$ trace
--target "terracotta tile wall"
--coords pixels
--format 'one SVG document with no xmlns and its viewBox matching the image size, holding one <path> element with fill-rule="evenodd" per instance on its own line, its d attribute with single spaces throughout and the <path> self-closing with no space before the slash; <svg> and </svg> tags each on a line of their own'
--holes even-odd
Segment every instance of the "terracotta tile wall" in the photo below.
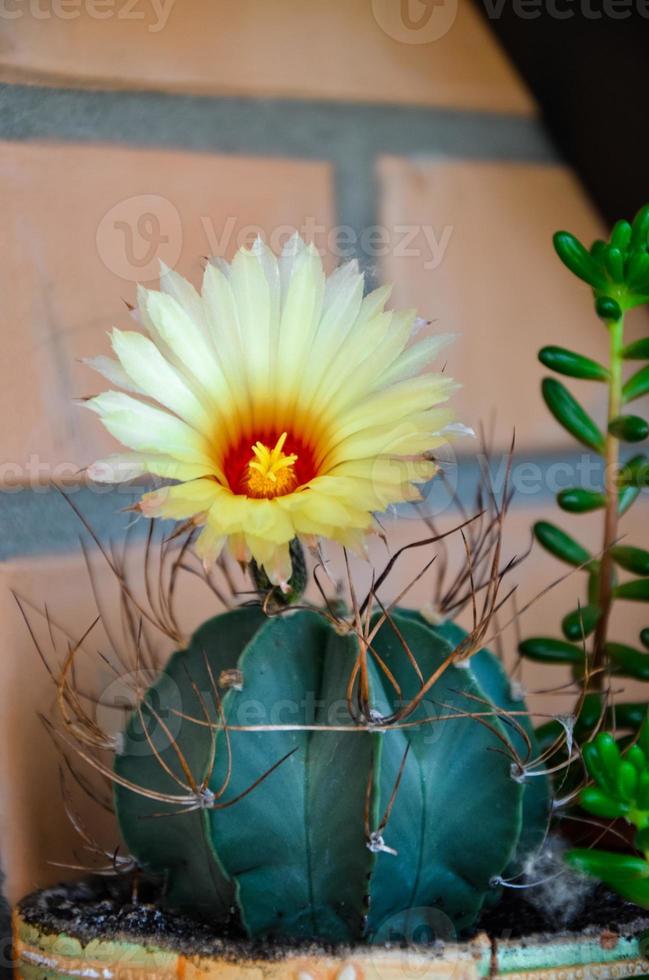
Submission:
<svg viewBox="0 0 649 980">
<path fill-rule="evenodd" d="M 40 18 L 29 14 L 35 0 L 20 0 L 6 7 L 18 15 L 1 22 L 0 78 L 11 81 L 46 80 L 54 84 L 89 85 L 259 97 L 273 96 L 483 109 L 529 114 L 534 104 L 469 0 L 448 3 L 419 31 L 398 18 L 398 7 L 389 0 L 313 0 L 306 5 L 298 0 L 278 0 L 272 4 L 256 0 L 192 0 L 108 0 L 98 17 L 94 0 L 39 0 Z"/>
<path fill-rule="evenodd" d="M 608 355 L 608 332 L 594 314 L 588 290 L 563 267 L 552 249 L 552 234 L 563 227 L 589 242 L 605 233 L 602 224 L 573 174 L 564 166 L 485 161 L 443 160 L 424 161 L 382 157 L 378 164 L 382 223 L 391 228 L 400 223 L 413 230 L 412 240 L 386 256 L 383 262 L 384 278 L 395 282 L 395 303 L 416 307 L 432 321 L 431 330 L 442 329 L 457 333 L 456 344 L 448 350 L 448 372 L 464 385 L 457 402 L 464 421 L 476 428 L 482 420 L 495 416 L 498 447 L 507 448 L 514 428 L 519 449 L 536 451 L 575 447 L 574 441 L 549 415 L 541 398 L 540 379 L 545 372 L 535 355 L 544 343 L 568 346 L 605 362 Z M 570 380 L 570 387 L 594 417 L 603 419 L 606 411 L 606 388 L 600 385 Z M 629 337 L 646 334 L 648 319 L 642 311 L 630 317 Z"/>
<path fill-rule="evenodd" d="M 5 229 L 0 277 L 5 306 L 3 380 L 0 390 L 0 412 L 4 420 L 0 459 L 5 483 L 41 482 L 54 478 L 68 482 L 77 470 L 111 445 L 89 413 L 71 403 L 73 398 L 101 390 L 101 380 L 78 360 L 107 350 L 106 332 L 114 325 L 127 326 L 130 321 L 125 302 L 134 302 L 137 282 L 157 280 L 160 259 L 198 281 L 205 256 L 220 250 L 230 258 L 238 246 L 258 233 L 287 237 L 291 226 L 303 227 L 310 221 L 328 229 L 333 223 L 333 191 L 331 166 L 325 162 L 243 158 L 114 147 L 0 143 L 0 180 Z"/>
<path fill-rule="evenodd" d="M 97 381 L 76 360 L 107 346 L 103 333 L 114 323 L 127 323 L 124 302 L 133 298 L 135 279 L 151 280 L 159 257 L 195 279 L 206 252 L 231 253 L 242 231 L 255 225 L 271 236 L 287 225 L 328 230 L 342 223 L 358 235 L 375 222 L 388 239 L 387 249 L 358 248 L 372 279 L 395 279 L 395 302 L 418 307 L 440 330 L 460 333 L 447 367 L 465 386 L 457 401 L 463 420 L 475 424 L 498 408 L 496 445 L 505 446 L 515 425 L 520 456 L 540 466 L 571 445 L 540 404 L 536 349 L 545 342 L 569 342 L 589 353 L 604 356 L 604 337 L 583 293 L 553 257 L 549 235 L 560 225 L 593 237 L 601 226 L 573 175 L 557 161 L 536 119 L 536 107 L 468 0 L 443 5 L 451 21 L 431 20 L 418 29 L 393 19 L 396 4 L 382 0 L 275 0 L 177 0 L 104 2 L 101 20 L 91 0 L 14 0 L 12 17 L 0 16 L 0 94 L 0 194 L 4 224 L 0 273 L 3 302 L 3 356 L 0 366 L 0 480 L 8 490 L 56 478 L 74 483 L 73 472 L 109 445 L 92 419 L 70 406 L 71 396 L 96 391 Z M 60 801 L 55 752 L 36 712 L 53 715 L 53 697 L 46 670 L 39 664 L 10 590 L 47 607 L 76 636 L 88 625 L 92 602 L 73 527 L 69 531 L 51 494 L 0 497 L 0 587 L 0 703 L 1 745 L 0 850 L 12 898 L 62 875 L 51 861 L 75 862 L 75 842 Z M 521 493 L 508 523 L 509 554 L 526 551 L 532 520 L 556 515 L 545 480 L 537 493 Z M 577 604 L 582 584 L 575 577 L 534 605 L 523 619 L 524 632 L 557 631 L 558 617 Z M 563 569 L 537 548 L 516 575 L 520 605 L 537 594 Z M 616 627 L 630 638 L 642 624 L 641 607 L 626 604 L 616 611 Z M 206 598 L 189 589 L 183 596 L 188 629 L 211 610 Z M 414 521 L 388 526 L 392 548 L 424 532 Z M 646 504 L 637 504 L 626 525 L 639 544 L 646 529 Z M 123 527 L 120 498 L 109 498 L 103 512 L 113 530 Z M 598 518 L 580 520 L 585 544 L 598 549 Z M 394 589 L 414 576 L 420 567 L 414 556 L 400 565 Z M 548 686 L 544 670 L 526 668 L 525 682 L 531 691 Z M 580 389 L 594 414 L 603 408 L 596 387 Z M 540 710 L 565 710 L 563 698 L 534 702 Z M 430 596 L 423 580 L 408 598 L 417 605 Z M 115 842 L 109 821 L 97 821 L 108 847 Z M 515 639 L 511 630 L 504 645 L 511 658 Z M 98 680 L 89 664 L 88 684 Z"/>
</svg>

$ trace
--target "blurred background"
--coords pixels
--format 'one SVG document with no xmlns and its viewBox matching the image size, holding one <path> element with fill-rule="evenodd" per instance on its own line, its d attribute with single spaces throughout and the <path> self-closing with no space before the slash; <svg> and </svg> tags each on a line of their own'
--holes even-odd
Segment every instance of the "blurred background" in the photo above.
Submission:
<svg viewBox="0 0 649 980">
<path fill-rule="evenodd" d="M 597 551 L 602 518 L 558 515 L 553 495 L 562 487 L 588 478 L 589 459 L 550 417 L 541 400 L 538 347 L 556 342 L 605 360 L 608 340 L 587 292 L 555 259 L 551 233 L 565 227 L 589 243 L 619 217 L 630 217 L 648 199 L 646 69 L 649 40 L 649 4 L 641 0 L 86 0 L 0 0 L 0 170 L 3 326 L 0 371 L 0 636 L 3 644 L 0 671 L 0 849 L 12 898 L 62 876 L 50 862 L 74 862 L 73 834 L 60 801 L 58 760 L 38 713 L 53 715 L 52 683 L 38 659 L 12 593 L 49 608 L 60 627 L 59 644 L 83 631 L 93 616 L 92 596 L 79 546 L 80 524 L 51 483 L 64 485 L 99 533 L 119 538 L 131 517 L 121 512 L 128 495 L 85 486 L 82 467 L 111 449 L 109 436 L 72 401 L 102 387 L 79 359 L 108 350 L 107 329 L 126 324 L 137 281 L 154 285 L 161 259 L 197 283 L 207 254 L 231 255 L 261 232 L 276 249 L 295 228 L 319 247 L 329 270 L 344 258 L 358 257 L 371 284 L 394 281 L 393 304 L 417 308 L 433 329 L 458 334 L 445 369 L 463 385 L 456 404 L 460 420 L 487 433 L 495 453 L 495 480 L 502 490 L 503 458 L 515 429 L 514 501 L 507 523 L 507 556 L 526 553 L 533 520 L 556 519 Z M 575 575 L 533 604 L 519 623 L 522 633 L 558 633 L 560 617 L 583 597 L 583 580 Z M 537 547 L 513 576 L 521 609 L 565 570 Z M 480 443 L 464 441 L 447 466 L 463 506 L 471 509 L 479 467 Z M 408 513 L 398 527 L 386 522 L 391 548 L 422 536 L 422 524 Z M 209 597 L 187 588 L 182 597 L 188 630 L 210 610 Z M 619 639 L 637 637 L 642 612 L 619 604 L 614 617 Z M 602 419 L 605 393 L 598 386 L 574 383 L 585 408 Z M 641 500 L 625 519 L 625 531 L 641 545 L 649 511 Z M 431 496 L 430 510 L 445 527 L 458 520 L 458 506 Z M 521 678 L 530 691 L 551 687 L 544 670 L 528 670 Z M 540 713 L 565 710 L 565 697 L 536 700 Z M 647 320 L 638 312 L 631 318 L 630 339 L 647 333 Z M 414 556 L 400 565 L 401 586 L 421 568 Z M 431 584 L 422 579 L 407 601 L 426 603 Z M 515 630 L 504 635 L 504 656 L 515 656 Z"/>
</svg>

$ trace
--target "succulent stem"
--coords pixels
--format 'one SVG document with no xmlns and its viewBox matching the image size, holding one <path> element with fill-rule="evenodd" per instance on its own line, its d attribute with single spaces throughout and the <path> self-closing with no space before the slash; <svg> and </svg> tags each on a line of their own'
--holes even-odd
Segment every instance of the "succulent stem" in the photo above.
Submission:
<svg viewBox="0 0 649 980">
<path fill-rule="evenodd" d="M 618 509 L 619 439 L 609 430 L 611 421 L 619 416 L 622 400 L 622 372 L 623 360 L 624 317 L 608 322 L 610 341 L 610 373 L 609 378 L 607 424 L 604 459 L 605 465 L 605 486 L 606 502 L 601 562 L 599 580 L 599 599 L 600 615 L 596 629 L 594 643 L 594 667 L 596 671 L 606 663 L 606 653 L 605 648 L 611 608 L 613 600 L 613 558 L 611 550 L 617 536 Z M 599 671 L 594 678 L 596 687 L 601 688 L 603 684 L 603 676 Z"/>
</svg>

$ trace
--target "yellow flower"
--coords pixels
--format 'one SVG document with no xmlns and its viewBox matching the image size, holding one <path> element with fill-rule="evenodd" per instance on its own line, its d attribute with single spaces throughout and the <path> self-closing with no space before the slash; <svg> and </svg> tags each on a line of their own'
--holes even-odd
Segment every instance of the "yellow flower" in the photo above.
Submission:
<svg viewBox="0 0 649 980">
<path fill-rule="evenodd" d="M 285 585 L 291 574 L 289 543 L 296 536 L 309 544 L 323 536 L 359 551 L 374 523 L 373 515 L 389 505 L 421 497 L 414 484 L 428 480 L 436 470 L 429 453 L 447 440 L 448 411 L 437 407 L 454 389 L 453 381 L 439 374 L 423 373 L 449 338 L 435 335 L 410 344 L 416 314 L 384 310 L 390 290 L 384 286 L 363 297 L 364 280 L 354 261 L 343 265 L 326 279 L 318 252 L 294 235 L 278 260 L 259 239 L 250 250 L 240 249 L 232 263 L 208 263 L 200 293 L 178 274 L 163 268 L 160 292 L 139 289 L 137 318 L 145 332 L 113 330 L 111 340 L 117 360 L 100 356 L 89 363 L 123 391 L 109 391 L 87 401 L 112 435 L 132 451 L 94 463 L 88 473 L 95 481 L 118 482 L 150 473 L 180 482 L 143 495 L 139 507 L 144 515 L 192 520 L 202 527 L 195 549 L 208 567 L 217 558 L 226 540 L 238 560 L 255 559 L 275 584 Z"/>
</svg>

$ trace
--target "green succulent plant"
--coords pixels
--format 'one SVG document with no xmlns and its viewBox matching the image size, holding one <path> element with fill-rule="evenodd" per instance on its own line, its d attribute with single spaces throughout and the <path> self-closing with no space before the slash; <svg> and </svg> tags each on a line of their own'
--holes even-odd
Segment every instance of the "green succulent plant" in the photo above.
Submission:
<svg viewBox="0 0 649 980">
<path fill-rule="evenodd" d="M 649 722 L 645 720 L 639 731 L 637 740 L 622 754 L 613 734 L 604 731 L 583 747 L 583 757 L 592 783 L 582 790 L 579 800 L 582 807 L 595 816 L 609 820 L 622 819 L 635 828 L 634 844 L 637 852 L 613 852 L 596 849 L 572 849 L 564 855 L 571 866 L 602 881 L 614 889 L 625 898 L 649 909 Z"/>
<path fill-rule="evenodd" d="M 561 623 L 562 637 L 538 636 L 525 639 L 519 645 L 521 655 L 541 662 L 570 664 L 577 677 L 584 672 L 587 657 L 591 674 L 589 690 L 575 728 L 578 737 L 586 740 L 597 724 L 605 707 L 596 690 L 603 688 L 605 671 L 649 681 L 649 629 L 641 630 L 638 647 L 616 642 L 609 636 L 610 613 L 615 600 L 649 602 L 649 551 L 629 543 L 618 523 L 649 481 L 649 458 L 645 453 L 622 457 L 622 443 L 635 444 L 648 438 L 649 425 L 643 417 L 627 413 L 627 405 L 649 392 L 649 363 L 625 377 L 625 364 L 641 360 L 649 361 L 649 337 L 625 345 L 625 313 L 649 302 L 649 204 L 639 211 L 633 222 L 617 221 L 608 242 L 597 240 L 588 251 L 571 233 L 557 232 L 553 240 L 558 255 L 571 272 L 591 287 L 596 313 L 608 329 L 610 356 L 606 366 L 583 355 L 557 346 L 544 347 L 539 353 L 540 362 L 555 373 L 608 386 L 608 405 L 605 431 L 594 421 L 560 380 L 547 376 L 542 383 L 542 396 L 555 419 L 577 440 L 603 460 L 604 479 L 601 491 L 574 486 L 557 493 L 558 506 L 569 515 L 601 510 L 603 516 L 602 547 L 597 556 L 590 553 L 572 534 L 551 522 L 539 521 L 533 529 L 537 541 L 556 558 L 583 571 L 587 578 L 586 596 L 577 608 L 567 613 Z M 647 713 L 645 705 L 622 706 L 615 723 L 637 727 Z M 551 739 L 559 730 L 558 723 L 550 722 L 538 731 L 542 740 Z M 620 572 L 634 576 L 621 582 Z"/>
<path fill-rule="evenodd" d="M 186 649 L 176 653 L 129 721 L 115 765 L 117 815 L 125 842 L 143 869 L 164 876 L 168 903 L 199 914 L 220 927 L 239 924 L 252 936 L 349 942 L 376 938 L 384 924 L 406 917 L 412 930 L 431 908 L 440 909 L 459 932 L 473 925 L 484 903 L 496 896 L 498 878 L 517 873 L 525 857 L 542 843 L 547 827 L 551 795 L 545 769 L 526 764 L 538 751 L 523 702 L 514 698 L 499 659 L 484 648 L 466 658 L 467 634 L 451 622 L 434 628 L 418 614 L 401 609 L 370 627 L 376 631 L 368 651 L 345 619 L 335 621 L 314 610 L 292 609 L 268 618 L 257 604 L 230 610 L 201 626 Z M 355 667 L 364 661 L 368 687 L 365 708 L 360 704 Z"/>
</svg>

